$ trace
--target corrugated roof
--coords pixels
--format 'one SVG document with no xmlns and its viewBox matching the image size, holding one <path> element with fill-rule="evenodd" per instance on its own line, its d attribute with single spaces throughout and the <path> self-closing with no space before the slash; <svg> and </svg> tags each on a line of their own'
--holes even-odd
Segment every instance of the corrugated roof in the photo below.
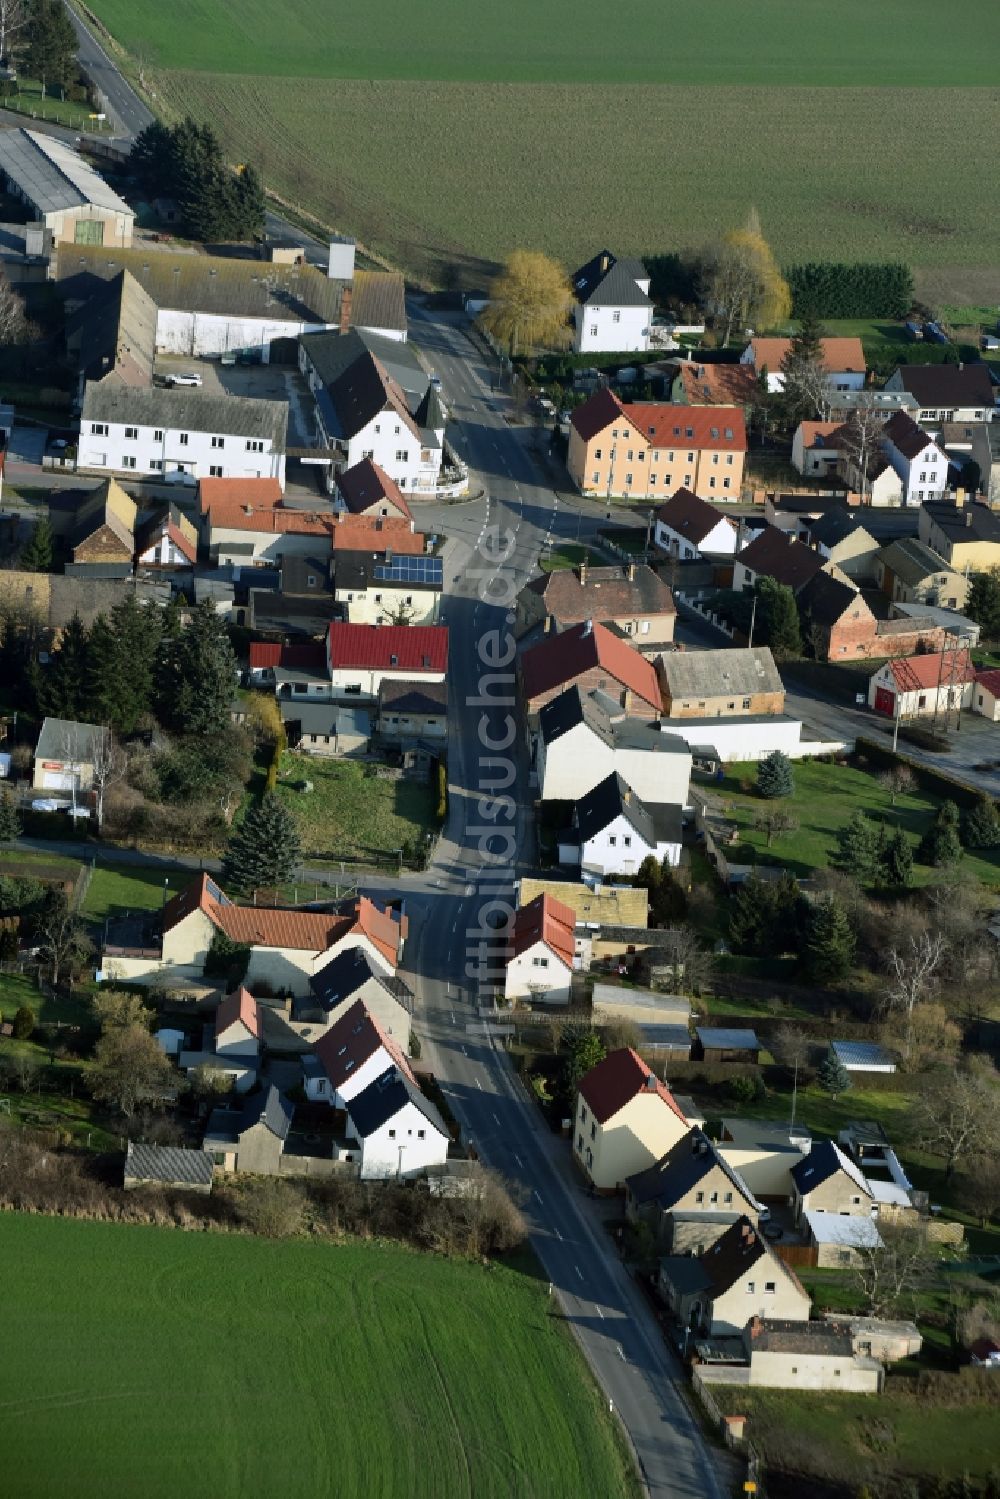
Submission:
<svg viewBox="0 0 1000 1499">
<path fill-rule="evenodd" d="M 447 669 L 449 632 L 447 626 L 384 626 L 331 622 L 328 636 L 328 650 L 331 669 L 362 669 L 443 672 Z"/>
<path fill-rule="evenodd" d="M 134 217 L 133 211 L 79 154 L 58 138 L 19 127 L 0 131 L 0 169 L 39 213 L 44 214 L 90 205 L 124 215 L 131 221 Z"/>
<path fill-rule="evenodd" d="M 759 1050 L 760 1043 L 754 1031 L 748 1028 L 708 1027 L 696 1027 L 696 1034 L 704 1048 Z"/>
<path fill-rule="evenodd" d="M 129 388 L 101 382 L 87 381 L 80 420 L 163 428 L 173 431 L 197 431 L 216 434 L 260 438 L 270 441 L 275 452 L 285 452 L 289 406 L 284 402 L 215 394 L 194 388 Z"/>
<path fill-rule="evenodd" d="M 622 1110 L 633 1099 L 643 1093 L 655 1094 L 683 1123 L 687 1122 L 666 1085 L 662 1083 L 634 1050 L 626 1047 L 612 1051 L 581 1080 L 578 1090 L 599 1123 L 605 1124 Z"/>
<path fill-rule="evenodd" d="M 213 1177 L 213 1164 L 211 1156 L 202 1150 L 163 1146 L 129 1141 L 127 1151 L 124 1175 L 125 1182 L 133 1181 L 200 1186 L 211 1185 Z"/>
<path fill-rule="evenodd" d="M 530 702 L 552 688 L 569 685 L 588 670 L 599 667 L 622 686 L 659 711 L 663 705 L 655 668 L 632 647 L 601 624 L 586 621 L 557 634 L 549 636 L 524 653 L 520 661 L 521 679 L 525 697 Z"/>
</svg>

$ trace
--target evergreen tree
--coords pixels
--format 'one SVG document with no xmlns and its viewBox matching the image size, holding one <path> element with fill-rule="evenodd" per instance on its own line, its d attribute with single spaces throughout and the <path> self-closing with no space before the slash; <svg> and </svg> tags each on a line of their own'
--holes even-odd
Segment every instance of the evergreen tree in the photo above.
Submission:
<svg viewBox="0 0 1000 1499">
<path fill-rule="evenodd" d="M 51 572 L 53 561 L 53 536 L 49 520 L 43 517 L 35 525 L 30 536 L 20 554 L 20 568 L 25 571 L 38 572 Z"/>
<path fill-rule="evenodd" d="M 841 982 L 850 971 L 855 956 L 855 939 L 848 916 L 839 902 L 831 895 L 827 895 L 813 906 L 809 915 L 804 950 L 804 964 L 807 975 L 814 982 L 822 984 Z"/>
<path fill-rule="evenodd" d="M 229 726 L 231 705 L 237 682 L 237 665 L 226 624 L 209 600 L 194 609 L 187 625 L 179 634 L 167 638 L 160 653 L 159 690 L 159 715 L 164 724 L 187 734 L 201 736 L 221 733 Z"/>
<path fill-rule="evenodd" d="M 636 886 L 647 890 L 649 903 L 649 922 L 652 927 L 668 927 L 687 913 L 687 897 L 666 859 L 659 861 L 653 856 L 647 856 L 643 861 L 633 882 Z"/>
<path fill-rule="evenodd" d="M 980 625 L 985 638 L 993 641 L 1000 640 L 1000 567 L 993 567 L 987 572 L 975 575 L 971 582 L 964 613 Z"/>
<path fill-rule="evenodd" d="M 826 374 L 823 364 L 822 342 L 824 330 L 818 319 L 810 312 L 806 312 L 801 319 L 798 331 L 794 334 L 781 366 L 784 379 L 781 404 L 784 421 L 791 428 L 795 428 L 803 420 L 815 418 L 820 412 L 820 406 L 826 391 Z"/>
<path fill-rule="evenodd" d="M 63 92 L 76 75 L 78 40 L 62 0 L 33 0 L 27 35 L 25 58 L 26 71 L 41 82 L 43 98 L 48 87 L 56 88 Z"/>
<path fill-rule="evenodd" d="M 170 194 L 177 200 L 186 233 L 200 240 L 250 239 L 263 231 L 265 216 L 265 197 L 259 174 L 250 164 L 234 172 L 226 162 L 219 142 L 212 128 L 187 117 L 172 128 L 155 123 L 142 132 L 134 145 L 131 160 L 147 191 Z"/>
<path fill-rule="evenodd" d="M 300 841 L 292 814 L 275 794 L 267 794 L 260 803 L 249 808 L 240 826 L 231 836 L 223 860 L 223 882 L 234 891 L 249 894 L 256 890 L 274 888 L 291 880 L 301 855 Z"/>
<path fill-rule="evenodd" d="M 73 616 L 63 633 L 58 649 L 53 653 L 48 666 L 40 680 L 39 696 L 41 709 L 46 715 L 73 721 L 87 721 L 92 706 L 88 697 L 89 666 L 87 631 L 78 612 Z"/>
<path fill-rule="evenodd" d="M 880 828 L 859 809 L 853 813 L 848 823 L 837 832 L 838 849 L 835 862 L 850 873 L 862 884 L 871 881 L 876 872 L 880 839 Z"/>
<path fill-rule="evenodd" d="M 934 821 L 921 840 L 917 852 L 919 862 L 937 867 L 945 867 L 959 862 L 962 856 L 962 848 L 958 832 L 959 814 L 955 802 L 945 801 L 939 808 Z"/>
<path fill-rule="evenodd" d="M 156 668 L 161 626 L 159 611 L 154 604 L 140 605 L 131 593 L 111 611 L 110 617 L 98 616 L 90 630 L 87 649 L 88 698 L 94 720 L 109 724 L 120 733 L 130 733 L 151 710 L 157 681 Z"/>
<path fill-rule="evenodd" d="M 794 594 L 790 588 L 769 577 L 761 577 L 755 587 L 757 602 L 756 622 L 759 628 L 755 633 L 755 638 L 768 645 L 776 657 L 799 656 L 802 652 L 801 626 L 799 613 Z"/>
<path fill-rule="evenodd" d="M 0 843 L 12 842 L 19 837 L 22 829 L 20 818 L 9 789 L 5 788 L 0 799 Z"/>
<path fill-rule="evenodd" d="M 583 1030 L 573 1029 L 563 1039 L 564 1058 L 560 1078 L 561 1094 L 567 1102 L 574 1104 L 580 1083 L 587 1074 L 605 1058 L 607 1051 L 603 1039 L 594 1029 Z"/>
<path fill-rule="evenodd" d="M 790 797 L 794 792 L 794 780 L 791 763 L 787 756 L 779 750 L 775 750 L 758 763 L 756 782 L 757 793 L 767 799 Z"/>
<path fill-rule="evenodd" d="M 881 862 L 882 877 L 886 885 L 892 887 L 904 887 L 909 885 L 912 874 L 913 860 L 913 851 L 909 841 L 901 828 L 897 828 L 886 840 L 881 851 Z"/>
<path fill-rule="evenodd" d="M 832 1095 L 834 1099 L 851 1088 L 852 1081 L 849 1073 L 837 1056 L 831 1051 L 821 1064 L 817 1072 L 817 1081 L 822 1089 Z"/>
<path fill-rule="evenodd" d="M 1000 814 L 993 798 L 983 792 L 977 799 L 973 807 L 965 812 L 962 821 L 962 841 L 966 848 L 993 848 L 1000 845 Z"/>
<path fill-rule="evenodd" d="M 737 952 L 753 956 L 778 956 L 797 947 L 801 930 L 804 905 L 795 880 L 790 876 L 774 881 L 762 881 L 755 871 L 737 890 L 730 903 L 729 918 L 730 941 Z"/>
</svg>

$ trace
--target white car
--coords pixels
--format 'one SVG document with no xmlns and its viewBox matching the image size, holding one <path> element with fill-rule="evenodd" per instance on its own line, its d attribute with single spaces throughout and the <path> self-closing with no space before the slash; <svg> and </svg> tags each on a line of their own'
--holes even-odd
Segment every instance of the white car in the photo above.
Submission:
<svg viewBox="0 0 1000 1499">
<path fill-rule="evenodd" d="M 70 806 L 69 803 L 51 798 L 37 798 L 32 801 L 31 808 L 33 811 L 44 812 L 53 812 L 68 811 Z"/>
<path fill-rule="evenodd" d="M 184 372 L 182 373 L 170 373 L 165 376 L 165 383 L 169 386 L 201 387 L 203 383 L 202 376 L 195 372 Z"/>
</svg>

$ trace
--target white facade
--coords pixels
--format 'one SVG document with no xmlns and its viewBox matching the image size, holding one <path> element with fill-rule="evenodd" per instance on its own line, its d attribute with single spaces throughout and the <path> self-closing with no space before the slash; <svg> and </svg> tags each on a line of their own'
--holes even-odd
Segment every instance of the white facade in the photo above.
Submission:
<svg viewBox="0 0 1000 1499">
<path fill-rule="evenodd" d="M 141 553 L 137 555 L 137 562 L 148 565 L 178 567 L 189 567 L 193 565 L 191 560 L 173 541 L 165 532 Z"/>
<path fill-rule="evenodd" d="M 994 722 L 1000 720 L 1000 697 L 983 683 L 975 682 L 972 700 L 972 707 L 974 712 Z"/>
<path fill-rule="evenodd" d="M 325 1072 L 318 1077 L 306 1079 L 306 1093 L 309 1100 L 327 1102 L 332 1108 L 347 1109 L 351 1100 L 395 1065 L 395 1060 L 383 1046 L 379 1045 L 375 1051 L 344 1078 L 336 1090 Z"/>
<path fill-rule="evenodd" d="M 831 370 L 826 373 L 826 383 L 837 392 L 864 390 L 868 371 L 863 369 L 841 371 Z M 767 387 L 769 393 L 778 393 L 784 391 L 785 377 L 780 367 L 773 371 L 767 367 Z M 751 342 L 741 355 L 740 364 L 755 366 L 754 350 Z"/>
<path fill-rule="evenodd" d="M 367 589 L 343 587 L 334 589 L 335 600 L 346 605 L 348 622 L 354 624 L 378 624 L 396 620 L 403 610 L 406 614 L 406 623 L 413 625 L 432 625 L 438 622 L 441 591 L 422 589 L 413 584 L 394 586 L 380 581 L 372 583 Z"/>
<path fill-rule="evenodd" d="M 334 695 L 346 694 L 367 699 L 377 699 L 382 682 L 399 680 L 438 683 L 445 682 L 445 672 L 422 671 L 418 672 L 411 668 L 388 669 L 372 668 L 351 668 L 338 666 L 331 671 L 331 682 Z"/>
<path fill-rule="evenodd" d="M 247 530 L 213 525 L 209 528 L 208 541 L 210 557 L 220 566 L 231 565 L 245 568 L 249 566 L 276 563 L 283 557 L 291 555 L 308 556 L 328 556 L 330 551 L 329 537 L 314 534 L 285 531 L 280 532 Z M 253 549 L 249 555 L 246 550 L 248 546 Z"/>
<path fill-rule="evenodd" d="M 685 804 L 687 800 L 692 761 L 689 753 L 666 754 L 609 745 L 584 724 L 578 724 L 547 746 L 538 734 L 536 761 L 540 799 L 577 801 L 616 770 L 643 802 Z"/>
<path fill-rule="evenodd" d="M 359 1143 L 361 1148 L 361 1179 L 377 1179 L 419 1176 L 430 1167 L 444 1164 L 447 1159 L 449 1141 L 414 1103 L 407 1101 L 396 1115 Z M 358 1138 L 349 1114 L 346 1133 L 353 1139 Z"/>
<path fill-rule="evenodd" d="M 727 518 L 720 516 L 718 524 L 697 544 L 675 531 L 661 519 L 657 519 L 654 531 L 654 540 L 658 548 L 684 561 L 706 556 L 734 556 L 737 550 L 738 534 L 737 526 Z"/>
<path fill-rule="evenodd" d="M 102 421 L 81 420 L 77 467 L 81 470 L 149 478 L 183 474 L 191 477 L 192 482 L 199 477 L 248 478 L 277 478 L 283 489 L 285 478 L 285 453 L 274 451 L 271 438 L 238 436 L 228 433 L 214 433 Z"/>
<path fill-rule="evenodd" d="M 886 663 L 869 680 L 868 705 L 893 717 L 907 718 L 970 708 L 973 703 L 974 685 L 973 681 L 948 683 L 949 668 L 946 663 L 942 671 L 942 684 L 900 691 L 891 668 L 891 663 Z"/>
<path fill-rule="evenodd" d="M 236 1019 L 216 1038 L 215 1047 L 216 1053 L 221 1057 L 258 1057 L 260 1048 L 258 1038 L 250 1032 L 242 1020 Z"/>
<path fill-rule="evenodd" d="M 539 940 L 523 952 L 512 958 L 507 965 L 504 994 L 509 999 L 534 999 L 555 1004 L 568 1004 L 570 999 L 572 969 L 543 941 Z"/>
<path fill-rule="evenodd" d="M 271 341 L 296 338 L 300 335 L 321 332 L 337 326 L 329 323 L 283 320 L 158 308 L 155 345 L 159 352 L 188 357 L 215 357 L 231 351 L 258 351 L 262 364 L 270 363 Z"/>
<path fill-rule="evenodd" d="M 828 747 L 820 744 L 814 748 L 801 742 L 802 722 L 780 715 L 755 721 L 745 718 L 692 719 L 661 720 L 660 731 L 682 737 L 695 748 L 708 747 L 715 749 L 722 762 L 761 760 L 778 749 L 791 758 L 801 758 L 806 755 L 825 752 Z"/>
<path fill-rule="evenodd" d="M 568 865 L 579 864 L 584 869 L 602 874 L 634 874 L 644 859 L 651 855 L 660 861 L 665 859 L 675 868 L 680 862 L 681 842 L 658 842 L 652 846 L 644 841 L 623 814 L 619 814 L 607 827 L 579 845 L 559 844 L 559 863 Z"/>
<path fill-rule="evenodd" d="M 949 463 L 945 453 L 929 438 L 926 445 L 915 457 L 906 457 L 889 439 L 885 439 L 882 445 L 885 456 L 901 482 L 904 504 L 918 506 L 926 500 L 940 499 L 947 492 Z"/>
<path fill-rule="evenodd" d="M 653 310 L 652 305 L 636 307 L 587 306 L 577 303 L 574 308 L 574 350 L 579 353 L 610 352 L 614 353 L 645 352 L 650 349 L 650 333 Z M 648 294 L 649 280 L 637 282 L 641 290 Z"/>
<path fill-rule="evenodd" d="M 338 450 L 337 470 L 349 469 L 366 458 L 375 462 L 405 491 L 436 492 L 441 471 L 443 430 L 436 433 L 438 446 L 423 448 L 421 437 L 389 403 L 360 430 L 346 437 L 326 430 L 321 408 L 318 403 L 314 406 L 320 446 Z M 299 348 L 299 368 L 314 398 L 324 386 L 315 371 L 304 347 Z M 332 493 L 335 477 L 331 470 L 328 483 Z"/>
</svg>

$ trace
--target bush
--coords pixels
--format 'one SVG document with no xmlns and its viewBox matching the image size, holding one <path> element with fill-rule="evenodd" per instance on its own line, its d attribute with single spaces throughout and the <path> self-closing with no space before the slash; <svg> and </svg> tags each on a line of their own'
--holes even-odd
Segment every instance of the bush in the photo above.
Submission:
<svg viewBox="0 0 1000 1499">
<path fill-rule="evenodd" d="M 776 750 L 759 762 L 756 779 L 756 789 L 759 795 L 767 799 L 790 797 L 794 792 L 794 779 L 790 760 L 781 751 Z"/>
<path fill-rule="evenodd" d="M 301 1232 L 304 1224 L 304 1200 L 301 1190 L 291 1182 L 273 1177 L 262 1177 L 246 1184 L 240 1194 L 239 1205 L 240 1220 L 251 1232 L 272 1239 L 291 1237 Z"/>
<path fill-rule="evenodd" d="M 438 797 L 435 815 L 439 824 L 443 824 L 447 815 L 448 798 L 447 779 L 447 766 L 445 760 L 438 760 L 437 765 L 437 777 Z"/>
<path fill-rule="evenodd" d="M 792 295 L 792 315 L 799 319 L 808 314 L 822 318 L 905 318 L 911 309 L 913 297 L 913 279 L 909 267 L 902 263 L 842 262 L 810 262 L 789 267 L 786 275 Z"/>
<path fill-rule="evenodd" d="M 740 1104 L 748 1105 L 761 1100 L 765 1095 L 765 1089 L 763 1081 L 759 1074 L 744 1076 L 739 1076 L 728 1079 L 726 1083 L 726 1091 L 733 1101 Z"/>
<path fill-rule="evenodd" d="M 28 1005 L 23 1005 L 17 1009 L 13 1021 L 13 1035 L 16 1040 L 28 1040 L 35 1030 L 36 1018 L 32 1009 Z"/>
</svg>

